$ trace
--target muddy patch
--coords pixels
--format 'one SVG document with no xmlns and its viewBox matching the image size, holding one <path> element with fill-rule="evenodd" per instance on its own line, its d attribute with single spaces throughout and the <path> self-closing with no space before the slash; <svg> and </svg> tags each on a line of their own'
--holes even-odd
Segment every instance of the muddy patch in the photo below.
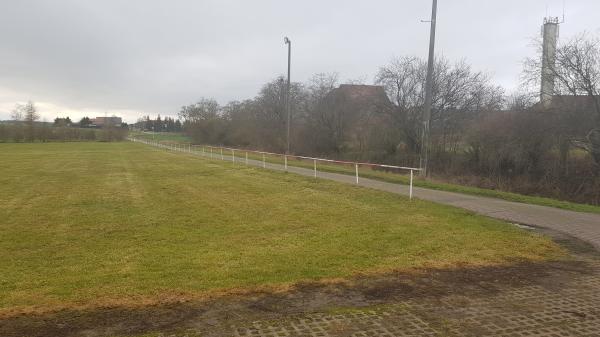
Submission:
<svg viewBox="0 0 600 337">
<path fill-rule="evenodd" d="M 280 293 L 257 292 L 240 297 L 229 297 L 200 302 L 179 302 L 133 309 L 121 308 L 106 308 L 90 310 L 64 310 L 53 313 L 37 315 L 22 315 L 0 320 L 0 336 L 111 336 L 132 335 L 155 331 L 174 332 L 190 330 L 211 332 L 218 335 L 219 331 L 224 331 L 233 325 L 256 320 L 276 320 L 290 315 L 352 307 L 357 308 L 417 299 L 430 300 L 452 295 L 467 299 L 494 295 L 507 286 L 518 287 L 534 284 L 550 287 L 557 285 L 565 286 L 576 275 L 589 274 L 591 269 L 586 261 L 564 261 L 540 264 L 523 263 L 508 267 L 470 268 L 454 270 L 431 270 L 416 274 L 392 273 L 383 275 L 358 277 L 345 282 L 324 284 L 315 282 L 297 284 L 290 292 Z"/>
<path fill-rule="evenodd" d="M 247 294 L 200 301 L 182 301 L 138 308 L 111 307 L 82 310 L 62 310 L 57 312 L 41 314 L 26 314 L 0 319 L 0 336 L 6 337 L 95 336 L 125 336 L 156 332 L 168 334 L 193 331 L 184 335 L 192 336 L 196 335 L 209 336 L 231 335 L 231 327 L 247 325 L 255 321 L 270 321 L 277 322 L 293 316 L 370 308 L 408 302 L 430 303 L 434 306 L 441 301 L 452 302 L 444 304 L 453 307 L 467 306 L 471 303 L 501 295 L 509 289 L 515 290 L 535 286 L 550 292 L 556 292 L 566 289 L 571 293 L 590 284 L 578 283 L 576 279 L 600 279 L 600 258 L 597 252 L 582 242 L 560 234 L 547 232 L 571 252 L 573 256 L 569 260 L 543 263 L 519 263 L 505 267 L 468 268 L 439 270 L 425 270 L 409 273 L 396 272 L 372 276 L 361 276 L 338 282 L 309 282 L 299 283 L 286 292 L 275 292 L 259 291 Z M 328 327 L 336 331 L 335 335 L 349 335 L 356 329 L 339 323 Z M 433 313 L 427 320 L 432 324 L 444 328 L 443 314 Z M 529 303 L 508 303 L 507 311 L 521 310 L 515 306 L 527 306 Z M 567 315 L 577 318 L 586 314 L 578 311 Z M 475 334 L 478 327 L 475 323 L 469 330 Z"/>
</svg>

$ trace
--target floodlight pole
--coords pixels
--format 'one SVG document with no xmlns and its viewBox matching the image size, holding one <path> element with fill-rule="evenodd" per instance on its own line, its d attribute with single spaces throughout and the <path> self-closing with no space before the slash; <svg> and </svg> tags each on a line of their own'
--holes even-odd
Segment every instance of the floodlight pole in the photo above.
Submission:
<svg viewBox="0 0 600 337">
<path fill-rule="evenodd" d="M 425 96 L 425 103 L 422 117 L 423 125 L 421 151 L 421 169 L 422 167 L 421 176 L 427 176 L 429 172 L 428 168 L 430 147 L 430 126 L 432 102 L 433 77 L 435 57 L 435 40 L 436 30 L 437 8 L 437 0 L 433 0 L 430 34 L 430 40 L 428 64 L 426 81 Z"/>
<path fill-rule="evenodd" d="M 288 54 L 287 75 L 286 94 L 285 105 L 287 113 L 287 141 L 286 154 L 290 154 L 290 135 L 291 113 L 290 103 L 291 84 L 290 80 L 291 66 L 291 41 L 288 37 L 284 37 L 284 42 L 288 47 Z"/>
</svg>

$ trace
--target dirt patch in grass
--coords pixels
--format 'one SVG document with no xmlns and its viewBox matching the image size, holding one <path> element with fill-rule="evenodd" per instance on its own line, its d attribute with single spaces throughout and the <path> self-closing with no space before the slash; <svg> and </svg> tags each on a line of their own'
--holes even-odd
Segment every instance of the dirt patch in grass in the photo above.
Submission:
<svg viewBox="0 0 600 337">
<path fill-rule="evenodd" d="M 540 263 L 522 263 L 507 267 L 466 268 L 460 269 L 423 270 L 418 273 L 391 273 L 375 276 L 362 276 L 344 281 L 332 282 L 311 282 L 296 284 L 290 291 L 282 292 L 257 291 L 241 296 L 226 296 L 218 299 L 199 301 L 180 301 L 136 308 L 110 307 L 82 310 L 62 310 L 54 313 L 23 315 L 0 319 L 0 336 L 119 336 L 136 335 L 158 331 L 173 333 L 185 331 L 203 332 L 203 335 L 219 335 L 233 324 L 258 320 L 277 320 L 289 315 L 321 311 L 334 311 L 344 307 L 359 311 L 361 307 L 386 304 L 409 299 L 431 300 L 449 295 L 460 295 L 466 298 L 475 298 L 497 294 L 500 286 L 520 287 L 535 284 L 547 287 L 559 287 L 574 276 L 590 273 L 590 269 L 585 261 L 575 260 Z M 552 275 L 552 283 L 545 280 Z"/>
</svg>

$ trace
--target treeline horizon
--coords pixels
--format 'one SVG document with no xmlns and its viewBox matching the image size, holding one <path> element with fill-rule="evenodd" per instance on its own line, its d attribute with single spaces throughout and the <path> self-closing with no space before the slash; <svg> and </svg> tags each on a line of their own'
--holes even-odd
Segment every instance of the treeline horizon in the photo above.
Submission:
<svg viewBox="0 0 600 337">
<path fill-rule="evenodd" d="M 600 45 L 596 36 L 582 34 L 558 46 L 556 67 L 552 69 L 556 77 L 555 101 L 551 107 L 545 109 L 538 103 L 541 59 L 529 59 L 524 62 L 522 87 L 518 93 L 507 95 L 502 87 L 495 84 L 487 73 L 475 70 L 465 61 L 452 62 L 444 57 L 437 57 L 435 63 L 430 151 L 431 155 L 430 169 L 434 177 L 463 184 L 600 205 L 600 104 L 598 92 L 600 85 Z M 422 113 L 427 63 L 422 58 L 406 56 L 397 58 L 379 68 L 372 84 L 383 87 L 385 99 L 371 88 L 340 87 L 339 75 L 335 73 L 316 74 L 306 83 L 291 82 L 289 102 L 291 111 L 290 151 L 295 154 L 399 165 L 419 166 L 421 147 Z M 286 149 L 286 78 L 280 76 L 263 85 L 255 98 L 220 105 L 214 98 L 201 98 L 196 103 L 183 106 L 178 114 L 184 132 L 197 144 L 222 145 L 265 150 L 283 153 Z M 585 66 L 578 66 L 574 59 L 585 60 Z"/>
<path fill-rule="evenodd" d="M 139 129 L 148 131 L 161 132 L 179 132 L 183 131 L 183 126 L 181 120 L 172 118 L 173 117 L 167 116 L 162 118 L 159 113 L 155 119 L 151 119 L 149 115 L 139 118 L 133 126 Z"/>
<path fill-rule="evenodd" d="M 63 118 L 59 117 L 55 118 L 54 122 L 39 122 L 40 117 L 34 102 L 30 101 L 23 105 L 17 104 L 11 113 L 11 121 L 0 123 L 0 142 L 50 142 L 55 141 L 59 142 L 72 141 L 122 141 L 126 139 L 128 131 L 126 124 L 119 127 L 111 126 L 100 128 L 91 128 L 92 123 L 90 118 L 84 117 L 77 123 L 73 123 L 69 117 Z"/>
</svg>

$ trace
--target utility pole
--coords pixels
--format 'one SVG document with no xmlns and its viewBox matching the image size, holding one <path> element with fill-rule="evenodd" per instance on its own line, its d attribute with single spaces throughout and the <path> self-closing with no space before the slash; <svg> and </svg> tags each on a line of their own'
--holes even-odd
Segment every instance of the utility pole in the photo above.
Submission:
<svg viewBox="0 0 600 337">
<path fill-rule="evenodd" d="M 290 135 L 291 113 L 291 109 L 290 105 L 291 105 L 290 99 L 291 85 L 290 79 L 291 67 L 291 40 L 287 37 L 284 38 L 284 43 L 288 45 L 288 56 L 287 79 L 286 94 L 285 105 L 287 113 L 287 141 L 286 154 L 290 154 Z"/>
<path fill-rule="evenodd" d="M 430 40 L 428 64 L 426 81 L 425 96 L 425 102 L 422 119 L 423 121 L 422 140 L 421 149 L 421 169 L 422 167 L 421 176 L 428 176 L 429 153 L 430 147 L 430 126 L 432 102 L 433 77 L 435 57 L 435 41 L 436 29 L 437 7 L 437 0 L 433 0 L 430 34 Z"/>
</svg>

